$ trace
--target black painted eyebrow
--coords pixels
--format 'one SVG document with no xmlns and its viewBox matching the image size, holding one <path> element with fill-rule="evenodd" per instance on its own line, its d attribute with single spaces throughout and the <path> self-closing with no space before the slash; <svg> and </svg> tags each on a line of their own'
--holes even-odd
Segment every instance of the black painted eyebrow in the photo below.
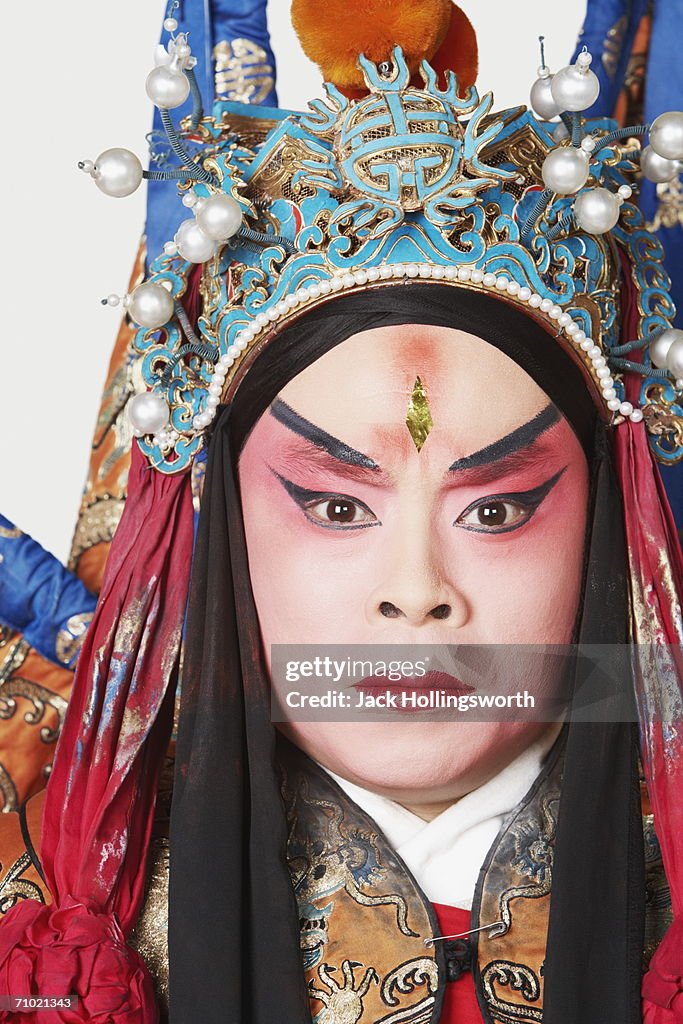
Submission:
<svg viewBox="0 0 683 1024">
<path fill-rule="evenodd" d="M 559 421 L 560 417 L 559 411 L 555 405 L 550 404 L 529 421 L 502 438 L 472 454 L 457 460 L 449 467 L 449 471 L 459 471 L 475 468 L 501 460 L 530 445 L 535 441 L 545 432 Z"/>
<path fill-rule="evenodd" d="M 281 399 L 275 399 L 270 406 L 270 413 L 281 423 L 292 431 L 305 439 L 315 446 L 324 450 L 332 457 L 341 462 L 371 470 L 380 470 L 379 465 L 371 458 L 344 443 L 304 418 Z"/>
</svg>

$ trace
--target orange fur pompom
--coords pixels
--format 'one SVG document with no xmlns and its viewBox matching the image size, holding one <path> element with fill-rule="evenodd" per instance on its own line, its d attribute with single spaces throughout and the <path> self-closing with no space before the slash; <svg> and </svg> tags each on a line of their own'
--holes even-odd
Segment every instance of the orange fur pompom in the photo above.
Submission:
<svg viewBox="0 0 683 1024">
<path fill-rule="evenodd" d="M 306 55 L 320 67 L 324 79 L 344 89 L 365 89 L 364 80 L 357 63 L 360 53 L 376 63 L 389 59 L 395 45 L 401 45 L 411 72 L 416 72 L 422 59 L 430 60 L 439 49 L 449 30 L 454 7 L 451 0 L 292 0 L 292 21 Z"/>
</svg>

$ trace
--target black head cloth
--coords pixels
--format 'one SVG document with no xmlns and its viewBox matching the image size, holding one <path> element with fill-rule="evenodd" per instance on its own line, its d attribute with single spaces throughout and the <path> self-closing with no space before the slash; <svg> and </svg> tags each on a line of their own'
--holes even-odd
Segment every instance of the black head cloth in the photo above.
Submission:
<svg viewBox="0 0 683 1024">
<path fill-rule="evenodd" d="M 286 383 L 324 353 L 355 333 L 393 324 L 421 324 L 454 327 L 480 337 L 507 354 L 532 377 L 571 422 L 591 463 L 592 490 L 583 604 L 577 633 L 581 642 L 621 643 L 627 640 L 628 599 L 620 498 L 608 445 L 581 372 L 543 328 L 512 306 L 474 292 L 431 284 L 413 283 L 345 295 L 313 311 L 286 329 L 257 357 L 229 406 L 221 408 L 212 437 L 194 559 L 186 636 L 171 832 L 169 931 L 171 1023 L 181 1024 L 311 1024 L 299 947 L 298 913 L 285 857 L 287 833 L 276 760 L 276 732 L 270 718 L 270 691 L 250 582 L 237 478 L 237 458 L 249 431 Z M 641 1024 L 639 995 L 643 904 L 642 852 L 635 737 L 630 723 L 570 725 L 556 846 L 549 935 L 545 972 L 545 1019 L 551 1024 Z"/>
</svg>

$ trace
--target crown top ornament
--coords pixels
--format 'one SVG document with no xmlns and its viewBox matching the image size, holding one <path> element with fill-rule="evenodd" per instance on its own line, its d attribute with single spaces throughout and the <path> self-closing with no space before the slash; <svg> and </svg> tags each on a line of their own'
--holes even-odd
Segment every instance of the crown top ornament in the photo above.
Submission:
<svg viewBox="0 0 683 1024">
<path fill-rule="evenodd" d="M 278 329 L 295 316 L 352 288 L 400 286 L 416 278 L 487 291 L 494 298 L 519 305 L 548 328 L 548 344 L 562 344 L 580 364 L 602 414 L 615 422 L 644 420 L 657 457 L 672 462 L 682 457 L 683 333 L 670 327 L 674 313 L 660 247 L 630 197 L 637 183 L 641 158 L 662 136 L 667 153 L 683 153 L 682 113 L 663 114 L 663 124 L 619 130 L 611 120 L 585 121 L 578 112 L 595 99 L 589 53 L 553 77 L 543 62 L 531 96 L 549 117 L 551 104 L 563 108 L 560 126 L 539 121 L 524 107 L 491 114 L 493 99 L 471 87 L 460 96 L 456 77 L 448 72 L 443 88 L 430 64 L 421 63 L 422 87 L 413 86 L 401 48 L 380 65 L 359 57 L 369 95 L 351 101 L 331 83 L 305 114 L 259 109 L 218 101 L 210 117 L 204 117 L 193 82 L 192 59 L 186 39 L 171 44 L 160 67 L 186 78 L 195 101 L 192 115 L 178 132 L 158 95 L 163 124 L 180 167 L 155 174 L 175 177 L 190 215 L 151 266 L 148 279 L 124 301 L 140 327 L 135 343 L 144 391 L 130 402 L 132 424 L 151 463 L 165 473 L 188 468 L 221 401 L 231 397 L 248 368 L 254 348 L 276 340 Z M 639 336 L 623 345 L 618 336 L 622 269 L 618 249 L 625 251 L 640 301 Z M 203 304 L 195 330 L 181 302 L 191 274 L 199 273 Z M 102 189 L 102 162 L 112 194 L 123 194 L 110 157 L 84 166 Z M 642 377 L 639 404 L 628 400 L 623 386 L 629 373 Z M 202 137 L 200 153 L 189 153 L 186 138 Z M 120 176 L 134 178 L 130 158 L 121 161 Z M 650 146 L 643 152 L 638 138 L 650 127 Z"/>
</svg>

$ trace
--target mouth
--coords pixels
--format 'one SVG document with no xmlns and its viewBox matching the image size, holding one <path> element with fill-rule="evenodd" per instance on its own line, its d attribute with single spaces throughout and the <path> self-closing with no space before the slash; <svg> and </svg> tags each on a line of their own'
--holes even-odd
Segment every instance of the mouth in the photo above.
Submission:
<svg viewBox="0 0 683 1024">
<path fill-rule="evenodd" d="M 354 690 L 365 697 L 375 697 L 380 693 L 387 693 L 396 698 L 399 703 L 393 709 L 412 712 L 420 709 L 410 704 L 404 704 L 401 699 L 404 694 L 428 695 L 435 692 L 448 696 L 456 697 L 474 692 L 475 688 L 446 672 L 440 671 L 429 671 L 423 676 L 402 676 L 397 679 L 389 679 L 385 676 L 368 676 L 353 685 Z"/>
</svg>

